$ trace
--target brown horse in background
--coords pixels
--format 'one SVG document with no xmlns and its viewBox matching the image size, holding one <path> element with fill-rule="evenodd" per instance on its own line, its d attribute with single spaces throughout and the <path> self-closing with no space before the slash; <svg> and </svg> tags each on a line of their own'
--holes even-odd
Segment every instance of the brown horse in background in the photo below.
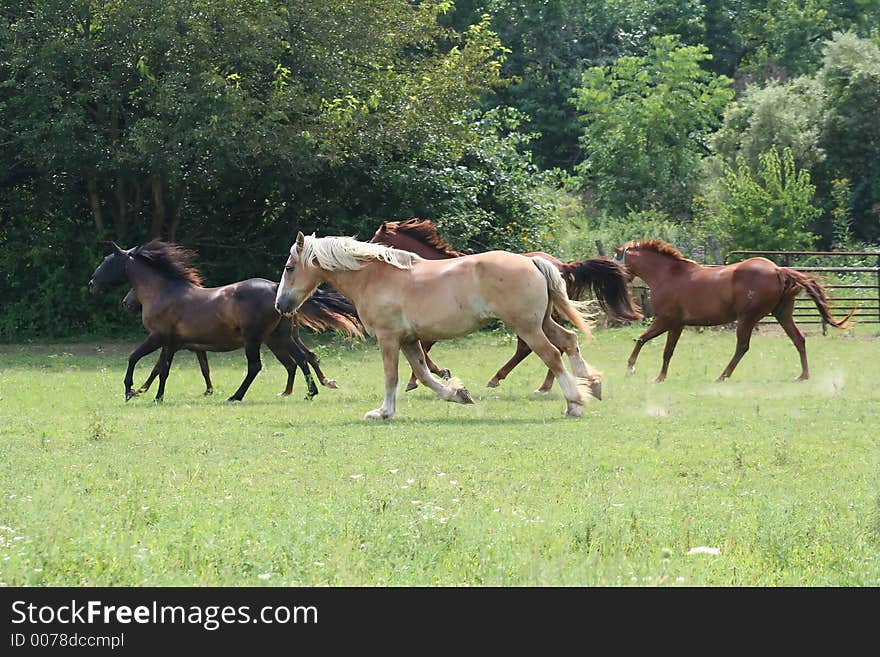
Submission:
<svg viewBox="0 0 880 657">
<path fill-rule="evenodd" d="M 628 370 L 632 372 L 642 346 L 651 339 L 668 331 L 662 367 L 656 381 L 665 381 L 669 363 L 684 325 L 713 326 L 736 322 L 737 345 L 733 357 L 719 377 L 718 382 L 728 378 L 748 349 L 753 328 L 765 316 L 772 313 L 798 350 L 802 368 L 799 380 L 807 380 L 809 376 L 804 337 L 794 322 L 793 313 L 795 298 L 801 290 L 806 290 L 815 303 L 824 320 L 836 328 L 849 328 L 851 314 L 841 321 L 832 317 L 824 290 L 816 280 L 796 270 L 778 266 L 766 258 L 754 257 L 735 264 L 709 268 L 686 258 L 671 246 L 659 240 L 629 241 L 623 248 L 614 247 L 621 262 L 632 275 L 642 278 L 650 288 L 655 314 L 653 322 L 638 339 L 628 362 Z"/>
<path fill-rule="evenodd" d="M 606 258 L 593 258 L 571 263 L 566 263 L 544 252 L 530 252 L 522 255 L 529 257 L 541 257 L 552 263 L 563 277 L 569 299 L 581 301 L 588 292 L 592 292 L 602 309 L 613 319 L 620 321 L 638 321 L 644 317 L 630 295 L 626 284 L 628 278 L 624 269 L 614 261 Z M 455 250 L 440 236 L 433 221 L 413 218 L 403 221 L 384 222 L 369 241 L 412 252 L 429 260 L 456 258 L 466 255 Z M 524 340 L 518 337 L 516 352 L 510 360 L 501 367 L 488 383 L 486 387 L 497 387 L 532 350 Z M 429 359 L 428 352 L 435 342 L 422 342 L 428 367 L 435 374 L 448 376 L 448 370 L 442 370 Z M 548 370 L 544 381 L 535 392 L 546 393 L 551 389 L 554 378 L 553 372 Z M 413 373 L 406 389 L 410 390 L 417 387 L 416 378 Z"/>
<path fill-rule="evenodd" d="M 159 382 L 156 400 L 161 402 L 174 354 L 181 349 L 196 351 L 231 351 L 244 347 L 248 362 L 247 375 L 229 401 L 240 401 L 261 369 L 260 348 L 264 342 L 289 373 L 286 394 L 291 390 L 297 366 L 302 370 L 309 386 L 309 397 L 318 392 L 309 372 L 306 355 L 291 338 L 292 330 L 289 318 L 283 319 L 274 306 L 277 283 L 262 278 L 255 278 L 215 288 L 203 288 L 201 273 L 192 265 L 195 253 L 176 245 L 155 240 L 125 251 L 113 243 L 114 250 L 93 273 L 89 286 L 93 294 L 127 283 L 133 288 L 142 308 L 142 321 L 149 334 L 145 341 L 131 354 L 124 381 L 126 401 L 137 394 L 133 387 L 133 370 L 141 358 L 161 347 Z M 328 312 L 334 316 L 334 328 L 356 335 L 362 335 L 359 321 L 328 308 Z"/>
</svg>

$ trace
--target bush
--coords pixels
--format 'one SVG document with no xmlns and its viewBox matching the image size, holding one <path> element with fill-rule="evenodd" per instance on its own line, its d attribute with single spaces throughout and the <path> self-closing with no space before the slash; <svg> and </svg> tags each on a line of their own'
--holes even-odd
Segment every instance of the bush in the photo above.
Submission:
<svg viewBox="0 0 880 657">
<path fill-rule="evenodd" d="M 785 148 L 781 157 L 775 147 L 759 155 L 759 169 L 754 173 L 744 158 L 738 158 L 735 167 L 724 167 L 720 196 L 699 209 L 703 225 L 708 232 L 717 236 L 725 247 L 732 249 L 771 250 L 795 250 L 812 248 L 817 238 L 807 228 L 822 212 L 811 203 L 816 189 L 810 181 L 809 172 L 804 169 L 797 170 L 791 148 Z"/>
</svg>

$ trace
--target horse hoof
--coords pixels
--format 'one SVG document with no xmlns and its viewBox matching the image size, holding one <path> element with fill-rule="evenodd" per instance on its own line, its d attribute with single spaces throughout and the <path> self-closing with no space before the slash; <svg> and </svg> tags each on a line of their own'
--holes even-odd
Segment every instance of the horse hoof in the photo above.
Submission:
<svg viewBox="0 0 880 657">
<path fill-rule="evenodd" d="M 292 393 L 292 391 L 291 391 L 286 390 L 276 394 L 279 397 L 283 397 L 290 396 Z"/>
<path fill-rule="evenodd" d="M 665 381 L 667 377 L 663 376 L 659 376 L 659 375 L 655 378 L 654 383 L 661 383 Z"/>
<path fill-rule="evenodd" d="M 539 388 L 535 390 L 534 389 L 533 394 L 538 395 L 544 395 L 548 393 L 550 389 Z"/>
<path fill-rule="evenodd" d="M 323 386 L 333 389 L 338 389 L 338 384 L 336 380 L 330 379 L 326 379 L 326 378 L 321 382 Z"/>
<path fill-rule="evenodd" d="M 225 401 L 230 402 L 238 402 L 242 401 L 241 398 L 239 398 L 235 396 L 231 396 Z"/>
<path fill-rule="evenodd" d="M 451 377 L 451 373 L 449 369 L 443 369 L 438 373 L 441 379 L 445 380 L 449 380 Z"/>
<path fill-rule="evenodd" d="M 406 386 L 405 391 L 408 392 L 417 388 L 418 386 L 417 382 L 409 381 Z"/>
<path fill-rule="evenodd" d="M 304 399 L 306 401 L 310 401 L 318 394 L 316 393 L 307 393 L 307 394 Z"/>
<path fill-rule="evenodd" d="M 201 395 L 206 397 L 212 395 L 214 391 L 213 388 L 209 388 L 211 389 L 205 389 L 207 390 Z"/>
<path fill-rule="evenodd" d="M 801 374 L 800 376 L 796 378 L 796 381 L 800 382 L 801 381 L 806 381 L 809 379 L 809 375 L 807 375 Z"/>
<path fill-rule="evenodd" d="M 163 404 L 164 402 L 164 397 L 157 397 L 154 399 L 154 403 L 157 404 Z"/>
<path fill-rule="evenodd" d="M 475 401 L 466 388 L 460 388 L 455 391 L 455 395 L 452 397 L 451 401 L 453 401 L 464 404 L 474 404 Z"/>
<path fill-rule="evenodd" d="M 491 388 L 496 388 L 500 385 L 499 381 L 495 379 L 491 379 L 486 385 L 486 387 Z"/>
<path fill-rule="evenodd" d="M 601 381 L 596 381 L 591 384 L 591 393 L 594 398 L 599 401 L 603 400 L 602 399 L 602 385 Z"/>
<path fill-rule="evenodd" d="M 138 395 L 138 392 L 133 390 L 126 390 L 125 395 L 125 400 L 126 402 L 135 397 Z"/>
<path fill-rule="evenodd" d="M 632 375 L 635 373 L 635 367 L 633 366 L 628 366 L 626 370 L 626 374 L 627 376 Z"/>
<path fill-rule="evenodd" d="M 375 409 L 366 413 L 364 417 L 365 420 L 388 420 L 391 416 L 384 411 L 385 410 L 381 409 Z"/>
<path fill-rule="evenodd" d="M 569 403 L 566 410 L 565 417 L 572 417 L 577 418 L 583 416 L 584 410 L 583 406 L 579 404 Z"/>
</svg>

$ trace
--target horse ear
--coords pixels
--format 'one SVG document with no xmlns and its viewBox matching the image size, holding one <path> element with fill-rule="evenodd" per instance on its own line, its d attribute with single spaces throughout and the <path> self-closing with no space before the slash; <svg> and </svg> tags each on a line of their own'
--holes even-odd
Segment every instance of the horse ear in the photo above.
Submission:
<svg viewBox="0 0 880 657">
<path fill-rule="evenodd" d="M 623 250 L 622 248 L 617 246 L 614 246 L 612 247 L 616 254 L 619 256 L 622 254 Z"/>
<path fill-rule="evenodd" d="M 111 241 L 114 250 L 114 254 L 118 255 L 126 253 L 125 252 L 125 250 L 121 248 L 118 244 L 115 243 L 115 241 Z"/>
<path fill-rule="evenodd" d="M 304 235 L 301 231 L 299 231 L 297 236 L 296 241 L 297 250 L 300 251 L 303 249 L 305 236 Z"/>
</svg>

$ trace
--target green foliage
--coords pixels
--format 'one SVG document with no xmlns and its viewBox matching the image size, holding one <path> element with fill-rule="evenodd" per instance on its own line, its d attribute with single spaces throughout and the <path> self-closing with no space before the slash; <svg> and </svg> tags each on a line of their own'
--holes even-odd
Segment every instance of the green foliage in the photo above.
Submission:
<svg viewBox="0 0 880 657">
<path fill-rule="evenodd" d="M 880 105 L 880 46 L 868 39 L 860 39 L 854 35 L 838 33 L 827 43 L 823 67 L 817 76 L 824 89 L 825 109 L 822 121 L 821 145 L 827 156 L 822 170 L 823 178 L 830 181 L 844 178 L 850 181 L 850 206 L 853 219 L 853 234 L 858 240 L 880 241 L 880 177 L 876 173 L 876 166 L 880 158 L 880 123 L 877 116 L 877 109 Z"/>
<path fill-rule="evenodd" d="M 853 219 L 850 211 L 851 199 L 850 181 L 846 179 L 836 179 L 831 182 L 834 205 L 831 211 L 833 230 L 833 248 L 840 250 L 847 250 L 852 248 L 853 240 L 852 229 Z"/>
<path fill-rule="evenodd" d="M 704 46 L 678 46 L 674 36 L 652 38 L 650 51 L 645 57 L 622 57 L 609 67 L 595 67 L 587 70 L 573 100 L 585 124 L 581 143 L 586 159 L 577 168 L 582 186 L 594 195 L 593 200 L 598 207 L 619 215 L 631 209 L 660 209 L 676 217 L 688 215 L 694 190 L 695 173 L 706 148 L 707 136 L 717 125 L 725 105 L 733 96 L 729 79 L 708 73 L 699 66 L 711 57 Z"/>
<path fill-rule="evenodd" d="M 759 155 L 775 147 L 780 150 L 787 148 L 791 150 L 797 165 L 811 170 L 824 159 L 824 153 L 819 146 L 822 105 L 822 90 L 819 84 L 811 78 L 801 77 L 786 83 L 771 81 L 764 86 L 750 85 L 736 101 L 730 104 L 724 114 L 723 126 L 713 135 L 711 142 L 713 150 L 729 165 L 739 157 L 743 157 L 753 170 L 758 170 Z"/>
<path fill-rule="evenodd" d="M 809 232 L 809 225 L 822 211 L 812 204 L 815 189 L 807 170 L 797 168 L 791 150 L 786 148 L 781 156 L 774 148 L 759 156 L 759 168 L 754 174 L 748 163 L 740 157 L 735 167 L 727 167 L 721 184 L 725 193 L 716 206 L 710 208 L 706 223 L 709 230 L 726 241 L 732 249 L 773 250 L 788 250 L 807 249 L 813 246 L 816 236 Z"/>
</svg>

